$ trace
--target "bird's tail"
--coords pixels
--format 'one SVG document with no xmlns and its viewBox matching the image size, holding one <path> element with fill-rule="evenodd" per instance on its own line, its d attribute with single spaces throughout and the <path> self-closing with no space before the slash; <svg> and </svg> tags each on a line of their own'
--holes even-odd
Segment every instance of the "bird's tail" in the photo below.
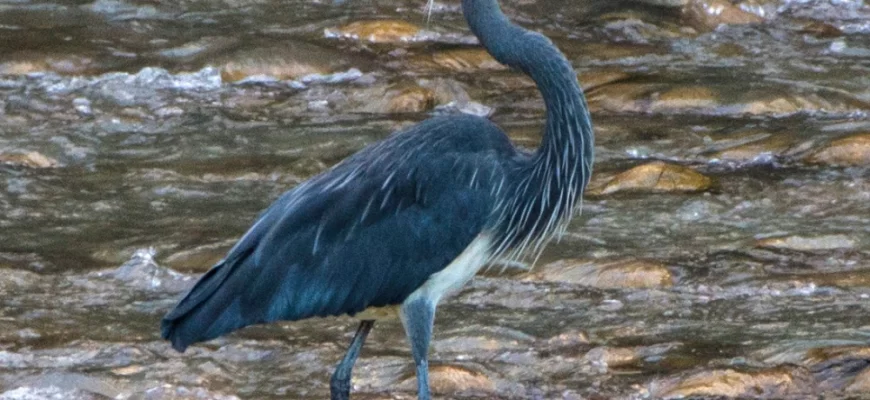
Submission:
<svg viewBox="0 0 870 400">
<path fill-rule="evenodd" d="M 250 261 L 246 254 L 231 260 L 223 260 L 209 270 L 186 294 L 173 310 L 166 314 L 161 321 L 161 336 L 165 339 L 170 340 L 174 349 L 183 352 L 190 344 L 215 338 L 229 332 L 251 324 L 241 315 L 238 297 L 239 290 L 243 290 L 245 277 L 239 275 L 245 271 L 244 264 Z"/>
</svg>

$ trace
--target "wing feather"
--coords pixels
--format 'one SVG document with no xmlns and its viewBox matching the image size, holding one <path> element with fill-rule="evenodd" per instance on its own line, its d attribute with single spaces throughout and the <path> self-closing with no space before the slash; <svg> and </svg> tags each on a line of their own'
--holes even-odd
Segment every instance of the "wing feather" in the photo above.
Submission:
<svg viewBox="0 0 870 400">
<path fill-rule="evenodd" d="M 344 163 L 284 194 L 265 212 L 223 260 L 206 273 L 162 322 L 162 334 L 181 352 L 191 343 L 211 339 L 244 326 L 279 320 L 295 320 L 316 316 L 354 314 L 372 306 L 398 304 L 460 254 L 485 227 L 494 202 L 487 184 L 476 176 L 482 168 L 490 168 L 489 176 L 498 175 L 499 164 L 488 162 L 501 149 L 480 141 L 459 151 L 448 148 L 403 149 L 404 138 L 398 137 L 357 154 Z M 446 143 L 436 130 L 430 129 L 425 132 Z M 418 158 L 410 159 L 406 153 L 415 149 Z M 373 158 L 400 161 L 374 163 Z"/>
</svg>

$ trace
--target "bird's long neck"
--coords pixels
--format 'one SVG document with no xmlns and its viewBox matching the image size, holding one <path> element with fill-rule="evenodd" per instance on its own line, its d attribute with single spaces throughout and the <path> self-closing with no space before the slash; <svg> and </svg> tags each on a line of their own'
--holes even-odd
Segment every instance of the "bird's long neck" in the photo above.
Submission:
<svg viewBox="0 0 870 400">
<path fill-rule="evenodd" d="M 502 12 L 496 0 L 463 0 L 462 7 L 470 28 L 493 57 L 500 62 L 523 72 L 534 80 L 543 97 L 546 108 L 546 126 L 544 139 L 538 153 L 540 157 L 554 158 L 550 161 L 570 162 L 572 158 L 581 159 L 591 165 L 593 154 L 593 134 L 586 101 L 570 63 L 551 41 L 539 33 L 527 30 L 510 22 Z"/>
<path fill-rule="evenodd" d="M 525 197 L 525 204 L 515 205 L 527 211 L 523 214 L 541 213 L 542 221 L 521 215 L 508 218 L 511 229 L 517 231 L 509 235 L 526 236 L 510 246 L 526 247 L 528 239 L 538 239 L 538 235 L 546 235 L 553 227 L 552 215 L 560 222 L 567 222 L 590 177 L 593 158 L 593 132 L 586 102 L 573 68 L 563 54 L 543 35 L 530 31 L 511 23 L 501 11 L 496 0 L 462 0 L 463 11 L 470 28 L 490 54 L 497 60 L 530 76 L 536 83 L 546 105 L 546 124 L 542 143 L 530 164 L 519 196 Z"/>
</svg>

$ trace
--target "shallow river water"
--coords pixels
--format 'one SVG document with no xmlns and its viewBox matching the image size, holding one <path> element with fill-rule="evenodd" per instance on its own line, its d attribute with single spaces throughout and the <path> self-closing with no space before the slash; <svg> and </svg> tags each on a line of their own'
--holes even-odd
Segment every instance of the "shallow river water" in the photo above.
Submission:
<svg viewBox="0 0 870 400">
<path fill-rule="evenodd" d="M 531 81 L 485 57 L 466 28 L 457 1 L 436 1 L 429 15 L 423 0 L 302 1 L 298 0 L 62 1 L 0 0 L 0 399 L 235 399 L 327 398 L 329 377 L 357 326 L 351 318 L 319 319 L 249 328 L 177 354 L 159 336 L 159 319 L 198 276 L 222 256 L 262 210 L 281 193 L 397 129 L 434 115 L 464 112 L 490 116 L 519 145 L 532 148 L 539 142 L 544 107 Z M 618 0 L 503 0 L 511 19 L 550 36 L 574 64 L 588 96 L 596 131 L 596 171 L 580 217 L 533 265 L 496 265 L 440 306 L 432 349 L 432 384 L 436 397 L 456 399 L 757 398 L 844 398 L 870 395 L 870 4 L 845 0 Z M 354 372 L 355 399 L 414 399 L 413 362 L 399 321 L 377 322 Z"/>
</svg>

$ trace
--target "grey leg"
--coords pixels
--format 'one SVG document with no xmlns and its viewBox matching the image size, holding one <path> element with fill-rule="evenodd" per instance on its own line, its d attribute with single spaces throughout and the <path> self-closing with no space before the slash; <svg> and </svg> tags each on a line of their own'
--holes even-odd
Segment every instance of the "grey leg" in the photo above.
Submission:
<svg viewBox="0 0 870 400">
<path fill-rule="evenodd" d="M 403 303 L 401 310 L 401 318 L 409 340 L 416 367 L 416 374 L 418 386 L 418 400 L 430 400 L 428 369 L 428 353 L 434 320 L 435 310 L 435 304 L 424 298 L 420 297 Z"/>
<path fill-rule="evenodd" d="M 375 320 L 362 320 L 343 359 L 337 366 L 330 380 L 331 400 L 349 400 L 349 396 L 351 384 L 352 369 L 369 332 L 372 328 Z"/>
</svg>

